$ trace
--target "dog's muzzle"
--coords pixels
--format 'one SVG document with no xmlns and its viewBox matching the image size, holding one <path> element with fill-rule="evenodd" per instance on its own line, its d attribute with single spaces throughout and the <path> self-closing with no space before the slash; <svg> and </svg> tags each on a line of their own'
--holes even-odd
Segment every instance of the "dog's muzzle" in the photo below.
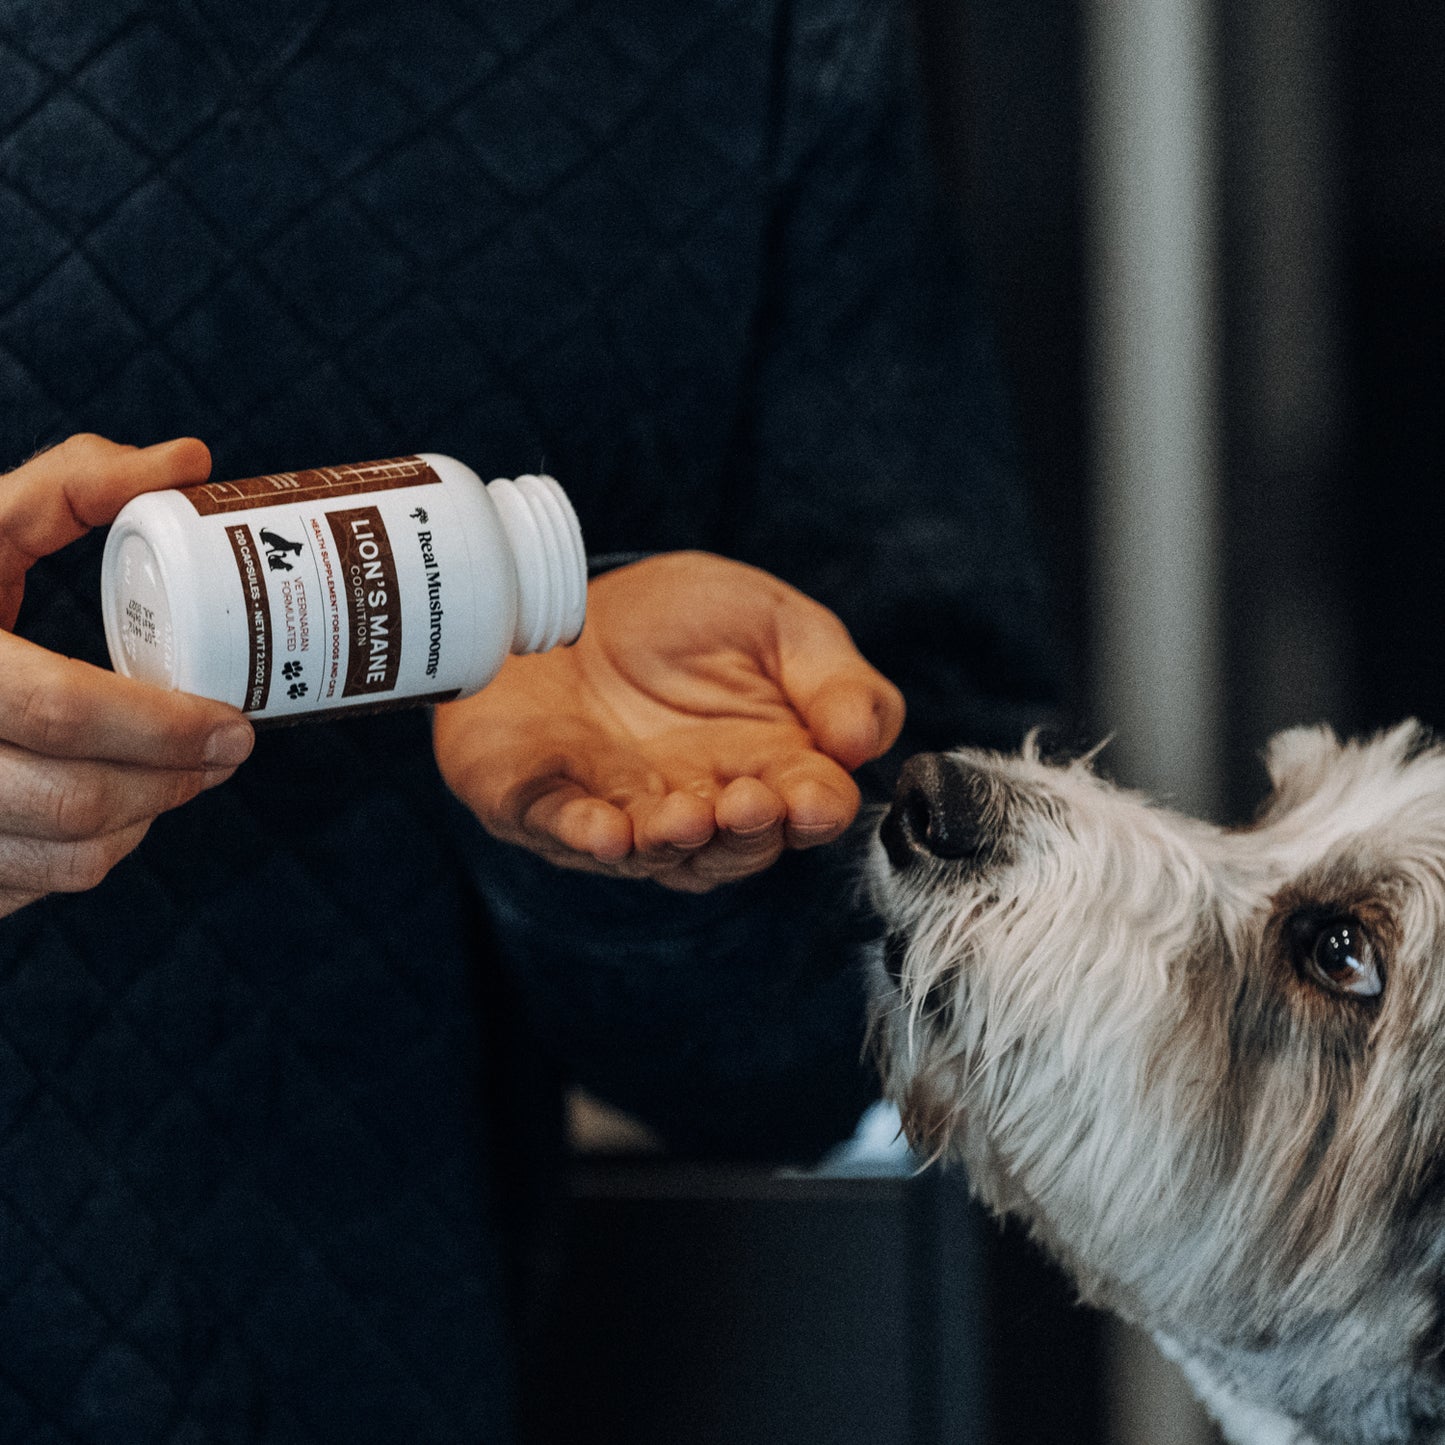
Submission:
<svg viewBox="0 0 1445 1445">
<path fill-rule="evenodd" d="M 983 804 L 988 792 L 986 781 L 977 769 L 958 759 L 941 754 L 928 753 L 912 756 L 902 767 L 891 808 L 881 824 L 879 836 L 893 869 L 903 871 L 927 860 L 940 860 L 968 867 L 979 866 L 994 855 L 995 841 L 982 822 Z"/>
</svg>

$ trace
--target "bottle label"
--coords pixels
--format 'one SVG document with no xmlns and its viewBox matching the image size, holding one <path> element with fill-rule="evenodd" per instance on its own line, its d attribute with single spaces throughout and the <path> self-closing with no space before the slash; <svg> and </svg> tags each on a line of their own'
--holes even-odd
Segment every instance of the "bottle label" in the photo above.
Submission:
<svg viewBox="0 0 1445 1445">
<path fill-rule="evenodd" d="M 416 457 L 191 487 L 181 490 L 208 526 L 223 527 L 238 580 L 231 584 L 247 638 L 247 667 L 242 710 L 267 717 L 320 716 L 404 697 L 436 700 L 455 695 L 475 665 L 473 644 L 463 635 L 471 623 L 471 606 L 454 592 L 477 584 L 453 500 L 433 468 Z"/>
<path fill-rule="evenodd" d="M 336 544 L 345 593 L 349 646 L 343 697 L 394 690 L 402 652 L 403 626 L 395 563 L 387 532 L 378 509 L 370 506 L 329 512 L 326 519 Z"/>
<path fill-rule="evenodd" d="M 200 515 L 210 516 L 243 511 L 289 502 L 328 501 L 352 495 L 412 486 L 438 484 L 440 479 L 430 465 L 418 457 L 412 456 L 359 464 L 280 473 L 232 481 L 212 481 L 180 489 Z"/>
<path fill-rule="evenodd" d="M 258 711 L 266 706 L 270 692 L 272 661 L 270 604 L 260 550 L 250 528 L 243 523 L 227 526 L 226 533 L 237 567 L 241 585 L 243 613 L 247 620 L 248 643 L 248 664 L 243 711 Z"/>
</svg>

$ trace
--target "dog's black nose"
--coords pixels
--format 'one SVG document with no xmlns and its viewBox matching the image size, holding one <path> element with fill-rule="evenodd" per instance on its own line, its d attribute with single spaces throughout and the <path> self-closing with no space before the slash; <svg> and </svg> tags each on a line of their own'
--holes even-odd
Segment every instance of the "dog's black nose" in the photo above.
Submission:
<svg viewBox="0 0 1445 1445">
<path fill-rule="evenodd" d="M 972 775 L 962 764 L 941 754 L 925 753 L 909 758 L 901 770 L 892 805 L 881 826 L 879 835 L 892 865 L 901 870 L 924 857 L 951 861 L 970 860 L 980 858 L 991 846 L 980 821 L 981 790 L 972 785 Z"/>
</svg>

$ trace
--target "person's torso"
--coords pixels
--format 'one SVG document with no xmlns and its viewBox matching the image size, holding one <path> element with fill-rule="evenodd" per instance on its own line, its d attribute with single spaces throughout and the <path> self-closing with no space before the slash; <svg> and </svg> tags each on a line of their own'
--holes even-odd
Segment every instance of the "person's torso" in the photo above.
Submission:
<svg viewBox="0 0 1445 1445">
<path fill-rule="evenodd" d="M 453 453 L 487 476 L 547 468 L 570 489 L 594 549 L 695 543 L 719 509 L 765 257 L 770 5 L 596 5 L 83 3 L 13 8 L 0 29 L 0 468 L 79 429 L 138 444 L 193 433 L 211 445 L 219 477 L 431 450 Z M 157 822 L 139 850 L 88 896 L 49 899 L 0 922 L 0 1274 L 0 1387 L 23 1440 L 55 1428 L 98 1440 L 439 1440 L 505 1430 L 503 1306 L 487 1172 L 485 1049 L 487 990 L 477 982 L 477 909 L 452 855 L 423 718 L 416 715 L 267 734 L 233 782 Z M 33 570 L 18 631 L 52 649 L 104 664 L 97 600 L 99 533 Z"/>
</svg>

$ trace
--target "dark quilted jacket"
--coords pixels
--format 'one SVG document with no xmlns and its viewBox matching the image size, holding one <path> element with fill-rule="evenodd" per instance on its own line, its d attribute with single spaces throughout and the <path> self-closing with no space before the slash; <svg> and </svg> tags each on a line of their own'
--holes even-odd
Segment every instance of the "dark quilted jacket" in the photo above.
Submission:
<svg viewBox="0 0 1445 1445">
<path fill-rule="evenodd" d="M 495 475 L 547 467 L 575 497 L 592 550 L 705 546 L 761 563 L 832 605 L 911 698 L 915 741 L 1014 740 L 1048 691 L 1038 592 L 1003 443 L 993 377 L 951 249 L 923 200 L 905 31 L 893 6 L 866 0 L 422 0 L 0 0 L 0 470 L 76 429 L 141 443 L 190 432 L 209 441 L 220 476 L 437 449 Z M 775 1155 L 813 1151 L 845 1132 L 871 1086 L 857 1060 L 863 1012 L 843 850 L 787 860 L 766 877 L 697 900 L 561 874 L 484 841 L 438 785 L 420 715 L 268 733 L 233 782 L 157 822 L 140 850 L 89 895 L 51 898 L 0 922 L 0 1441 L 46 1442 L 505 1442 L 510 1436 L 515 1288 L 555 1076 L 571 1076 L 645 1116 L 681 1150 Z M 98 536 L 35 568 L 18 630 L 55 649 L 103 662 L 97 600 Z"/>
</svg>

